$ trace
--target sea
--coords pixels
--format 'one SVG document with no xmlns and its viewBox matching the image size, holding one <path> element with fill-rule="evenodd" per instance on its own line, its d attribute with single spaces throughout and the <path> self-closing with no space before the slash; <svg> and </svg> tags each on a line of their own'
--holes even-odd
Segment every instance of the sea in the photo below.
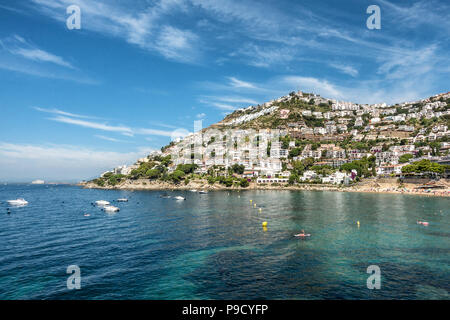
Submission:
<svg viewBox="0 0 450 320">
<path fill-rule="evenodd" d="M 214 191 L 204 194 L 187 191 L 134 191 L 86 189 L 72 185 L 7 184 L 0 186 L 0 299 L 89 299 L 302 299 L 449 299 L 450 281 L 450 199 L 426 196 L 315 191 Z M 92 204 L 98 200 L 106 200 L 120 208 L 119 212 L 109 213 Z M 9 206 L 6 201 L 23 197 L 30 204 L 20 207 Z M 310 237 L 294 237 L 302 231 Z M 429 222 L 428 226 L 417 224 L 417 220 Z M 174 196 L 183 196 L 187 200 L 175 200 Z M 127 198 L 129 202 L 116 202 L 120 198 Z"/>
</svg>

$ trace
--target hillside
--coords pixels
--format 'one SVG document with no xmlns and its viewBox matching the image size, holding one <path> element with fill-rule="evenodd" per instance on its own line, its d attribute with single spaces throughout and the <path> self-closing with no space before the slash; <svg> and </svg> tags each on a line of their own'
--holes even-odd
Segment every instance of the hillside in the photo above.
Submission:
<svg viewBox="0 0 450 320">
<path fill-rule="evenodd" d="M 244 188 L 251 184 L 266 185 L 314 183 L 319 184 L 349 185 L 363 179 L 378 176 L 395 176 L 404 178 L 408 176 L 446 177 L 448 172 L 448 159 L 450 130 L 450 93 L 441 94 L 417 101 L 398 103 L 393 105 L 379 104 L 359 104 L 338 101 L 299 91 L 266 103 L 237 110 L 226 116 L 223 120 L 187 137 L 180 141 L 171 143 L 159 152 L 138 160 L 133 166 L 121 166 L 91 182 L 102 187 L 115 187 L 139 180 L 141 185 L 160 183 L 190 186 L 196 181 L 195 186 L 216 185 Z"/>
</svg>

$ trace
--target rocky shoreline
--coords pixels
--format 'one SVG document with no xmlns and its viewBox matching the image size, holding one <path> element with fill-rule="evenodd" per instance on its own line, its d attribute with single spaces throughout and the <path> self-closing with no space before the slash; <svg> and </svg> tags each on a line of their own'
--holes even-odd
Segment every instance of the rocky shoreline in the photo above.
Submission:
<svg viewBox="0 0 450 320">
<path fill-rule="evenodd" d="M 213 185 L 208 184 L 207 181 L 200 180 L 192 181 L 188 185 L 180 184 L 177 185 L 160 181 L 152 181 L 141 179 L 143 180 L 127 180 L 114 186 L 98 186 L 92 182 L 80 183 L 79 186 L 88 189 L 121 190 L 158 190 L 162 191 L 177 190 L 200 190 L 215 191 L 226 190 L 230 191 L 253 190 L 280 190 L 303 191 L 323 191 L 346 192 L 378 193 L 381 194 L 406 194 L 428 196 L 450 197 L 450 189 L 448 186 L 444 189 L 435 190 L 427 189 L 417 189 L 417 185 L 409 184 L 378 183 L 364 184 L 356 184 L 349 186 L 341 186 L 318 184 L 275 185 L 264 185 L 252 183 L 246 188 L 236 186 L 228 187 L 217 183 Z"/>
</svg>

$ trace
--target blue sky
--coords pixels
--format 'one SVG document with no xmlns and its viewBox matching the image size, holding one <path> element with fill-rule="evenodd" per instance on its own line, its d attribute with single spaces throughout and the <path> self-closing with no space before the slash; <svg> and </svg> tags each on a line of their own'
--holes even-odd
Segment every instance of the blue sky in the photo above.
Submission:
<svg viewBox="0 0 450 320">
<path fill-rule="evenodd" d="M 0 107 L 2 118 L 0 130 L 0 181 L 25 181 L 38 178 L 62 181 L 90 178 L 102 171 L 117 165 L 133 162 L 137 158 L 168 143 L 173 129 L 182 128 L 192 132 L 194 120 L 202 119 L 204 127 L 216 122 L 234 109 L 271 100 L 295 90 L 319 93 L 325 97 L 364 103 L 409 101 L 448 91 L 450 67 L 449 49 L 450 23 L 448 16 L 450 6 L 447 1 L 330 0 L 326 1 L 172 0 L 153 1 L 85 0 L 30 0 L 21 2 L 0 1 Z M 373 3 L 381 8 L 381 30 L 370 30 L 366 27 L 367 7 Z M 81 30 L 68 30 L 66 8 L 73 3 L 81 8 Z"/>
</svg>

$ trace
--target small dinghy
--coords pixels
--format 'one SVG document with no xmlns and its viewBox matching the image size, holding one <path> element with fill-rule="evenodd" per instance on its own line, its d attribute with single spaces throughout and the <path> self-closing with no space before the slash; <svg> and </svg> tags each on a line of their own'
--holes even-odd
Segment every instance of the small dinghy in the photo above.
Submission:
<svg viewBox="0 0 450 320">
<path fill-rule="evenodd" d="M 209 192 L 207 191 L 202 190 L 197 193 L 201 194 L 206 194 Z"/>
<path fill-rule="evenodd" d="M 193 192 L 194 192 L 194 193 L 198 191 L 195 189 L 193 189 L 188 191 Z"/>
<path fill-rule="evenodd" d="M 110 202 L 103 200 L 97 200 L 99 201 L 95 201 L 95 205 L 100 206 L 106 206 L 110 205 Z"/>
<path fill-rule="evenodd" d="M 174 199 L 179 200 L 186 200 L 186 198 L 181 196 L 177 196 L 175 197 L 174 198 Z"/>
<path fill-rule="evenodd" d="M 117 212 L 121 210 L 117 207 L 109 205 L 105 206 L 104 205 L 103 210 L 106 212 Z"/>
<path fill-rule="evenodd" d="M 119 198 L 121 199 L 117 199 L 117 202 L 128 202 L 128 199 L 124 198 Z"/>
<path fill-rule="evenodd" d="M 7 202 L 9 205 L 16 206 L 24 206 L 28 204 L 28 203 L 25 199 L 21 198 L 14 200 L 7 200 Z"/>
</svg>

